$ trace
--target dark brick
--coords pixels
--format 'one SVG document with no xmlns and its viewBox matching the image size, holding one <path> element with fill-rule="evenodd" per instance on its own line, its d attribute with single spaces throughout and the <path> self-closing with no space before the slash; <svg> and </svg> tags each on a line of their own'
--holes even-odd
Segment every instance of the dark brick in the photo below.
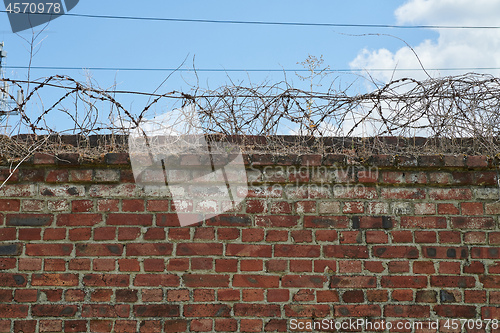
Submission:
<svg viewBox="0 0 500 333">
<path fill-rule="evenodd" d="M 0 244 L 0 256 L 11 256 L 20 255 L 22 248 L 23 247 L 19 244 Z"/>
<path fill-rule="evenodd" d="M 50 214 L 8 214 L 7 217 L 7 225 L 12 226 L 43 226 L 50 225 L 54 217 Z"/>
</svg>

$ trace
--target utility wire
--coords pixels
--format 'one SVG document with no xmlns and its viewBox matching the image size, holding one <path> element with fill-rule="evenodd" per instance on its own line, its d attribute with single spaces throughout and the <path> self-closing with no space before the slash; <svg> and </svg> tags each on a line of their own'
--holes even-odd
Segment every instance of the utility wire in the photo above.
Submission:
<svg viewBox="0 0 500 333">
<path fill-rule="evenodd" d="M 2 67 L 8 69 L 26 69 L 49 70 L 79 70 L 108 71 L 164 71 L 203 72 L 308 72 L 311 70 L 305 69 L 220 69 L 208 68 L 202 69 L 182 68 L 178 69 L 172 68 L 139 68 L 117 67 L 72 67 L 50 66 L 22 66 L 8 65 Z M 422 71 L 422 68 L 363 68 L 354 68 L 352 69 L 340 69 L 325 71 L 328 72 L 357 72 L 374 71 L 372 72 L 381 71 Z M 500 67 L 457 67 L 455 68 L 425 68 L 429 71 L 465 71 L 488 70 L 500 70 Z"/>
<path fill-rule="evenodd" d="M 126 16 L 104 15 L 83 14 L 71 13 L 65 13 L 64 15 L 68 16 L 85 18 L 108 19 L 133 20 L 144 21 L 158 21 L 175 22 L 198 23 L 234 24 L 261 25 L 297 26 L 324 27 L 350 27 L 373 28 L 386 28 L 409 29 L 500 29 L 500 26 L 465 26 L 443 25 L 405 25 L 383 24 L 357 24 L 335 23 L 322 23 L 300 22 L 284 22 L 262 21 L 230 20 L 198 19 L 174 18 L 146 17 Z M 54 15 L 49 13 L 17 13 L 17 15 Z M 2 9 L 1 13 L 10 13 L 7 11 Z"/>
</svg>

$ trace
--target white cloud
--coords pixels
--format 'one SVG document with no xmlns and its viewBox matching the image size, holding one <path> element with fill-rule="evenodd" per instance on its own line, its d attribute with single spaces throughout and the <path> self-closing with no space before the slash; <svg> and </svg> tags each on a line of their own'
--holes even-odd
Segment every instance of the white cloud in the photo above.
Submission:
<svg viewBox="0 0 500 333">
<path fill-rule="evenodd" d="M 500 29 L 435 29 L 440 34 L 436 40 L 424 40 L 419 45 L 411 45 L 425 68 L 469 68 L 500 67 Z M 463 26 L 499 26 L 498 15 L 500 11 L 500 0 L 480 0 L 476 1 L 464 0 L 411 0 L 394 11 L 398 24 L 444 25 Z M 388 69 L 401 68 L 420 68 L 418 60 L 409 47 L 405 46 L 393 52 L 383 48 L 375 50 L 363 49 L 349 65 L 353 68 L 384 68 Z M 373 77 L 384 82 L 389 81 L 394 73 L 394 78 L 411 77 L 422 79 L 426 78 L 424 71 L 414 72 L 398 71 L 394 72 L 371 72 Z M 428 71 L 433 77 L 464 73 L 464 71 L 459 72 L 441 71 Z M 500 70 L 485 70 L 481 71 L 499 76 Z"/>
</svg>

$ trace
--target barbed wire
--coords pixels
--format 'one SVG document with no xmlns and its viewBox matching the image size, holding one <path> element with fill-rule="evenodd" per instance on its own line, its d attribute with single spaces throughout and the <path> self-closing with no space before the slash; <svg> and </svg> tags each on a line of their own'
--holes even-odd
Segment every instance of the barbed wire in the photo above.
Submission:
<svg viewBox="0 0 500 333">
<path fill-rule="evenodd" d="M 212 90 L 195 87 L 189 92 L 171 91 L 163 94 L 103 89 L 91 82 L 79 82 L 68 76 L 56 75 L 44 79 L 28 81 L 7 79 L 0 80 L 20 90 L 25 97 L 19 102 L 4 87 L 0 89 L 14 105 L 8 112 L 19 113 L 19 119 L 8 136 L 27 130 L 33 135 L 50 135 L 77 134 L 84 137 L 95 134 L 107 134 L 126 137 L 130 129 L 134 129 L 147 119 L 152 118 L 152 112 L 165 106 L 180 107 L 195 104 L 203 130 L 207 135 L 284 137 L 283 135 L 295 135 L 307 142 L 314 138 L 340 137 L 345 139 L 359 138 L 355 140 L 347 140 L 350 146 L 328 147 L 324 140 L 322 146 L 314 149 L 332 151 L 381 152 L 415 152 L 488 154 L 496 155 L 499 147 L 498 138 L 500 131 L 500 78 L 488 75 L 471 73 L 463 75 L 419 80 L 407 78 L 392 81 L 369 93 L 350 95 L 348 89 L 340 90 L 332 84 L 324 92 L 312 92 L 295 88 L 285 81 L 274 84 L 266 84 L 249 86 L 229 85 Z M 130 111 L 118 100 L 124 95 L 142 96 L 150 99 L 138 113 Z M 376 138 L 387 137 L 408 138 L 425 137 L 424 144 L 411 144 L 412 140 L 400 141 L 396 146 L 385 144 Z M 47 116 L 58 111 L 67 116 L 66 128 L 61 128 L 61 123 L 47 122 Z M 44 89 L 56 89 L 59 97 L 49 103 L 42 98 Z M 270 149 L 278 150 L 286 145 L 284 139 L 273 144 L 254 148 L 263 150 Z M 126 140 L 119 139 L 120 144 L 126 146 Z M 461 144 L 465 138 L 467 145 Z"/>
</svg>

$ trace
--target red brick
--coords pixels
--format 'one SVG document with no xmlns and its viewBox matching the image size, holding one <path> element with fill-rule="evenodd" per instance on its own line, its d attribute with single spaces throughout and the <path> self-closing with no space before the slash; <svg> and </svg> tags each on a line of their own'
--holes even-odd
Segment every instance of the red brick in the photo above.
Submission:
<svg viewBox="0 0 500 333">
<path fill-rule="evenodd" d="M 430 310 L 429 306 L 419 305 L 384 305 L 384 315 L 392 317 L 413 318 L 429 318 L 430 314 Z"/>
<path fill-rule="evenodd" d="M 210 332 L 212 331 L 213 321 L 210 319 L 192 319 L 190 327 L 192 332 Z"/>
<path fill-rule="evenodd" d="M 215 240 L 215 229 L 213 228 L 199 227 L 195 229 L 194 240 Z"/>
<path fill-rule="evenodd" d="M 184 307 L 184 311 L 183 313 L 185 317 L 231 317 L 231 310 L 229 306 L 224 304 L 185 304 Z"/>
<path fill-rule="evenodd" d="M 229 287 L 229 275 L 201 274 L 184 274 L 183 277 L 184 284 L 189 287 Z"/>
<path fill-rule="evenodd" d="M 374 256 L 381 258 L 402 258 L 415 259 L 419 257 L 419 252 L 417 248 L 413 246 L 374 246 L 372 249 Z"/>
<path fill-rule="evenodd" d="M 45 241 L 52 240 L 64 240 L 66 237 L 66 229 L 64 228 L 45 228 L 43 238 Z"/>
<path fill-rule="evenodd" d="M 340 228 L 344 229 L 349 227 L 349 221 L 348 217 L 344 216 L 326 216 L 322 217 L 310 216 L 304 216 L 304 227 L 307 228 L 336 228 L 334 229 Z"/>
<path fill-rule="evenodd" d="M 49 304 L 36 304 L 32 306 L 32 315 L 36 317 L 74 317 L 78 309 L 77 305 L 71 305 L 59 304 L 55 305 Z"/>
<path fill-rule="evenodd" d="M 413 272 L 416 274 L 431 274 L 435 273 L 435 270 L 434 265 L 432 261 L 414 261 L 413 264 Z"/>
<path fill-rule="evenodd" d="M 325 283 L 326 283 L 327 279 L 325 276 L 321 275 L 284 275 L 281 280 L 282 287 L 293 288 L 322 288 Z"/>
<path fill-rule="evenodd" d="M 173 248 L 173 244 L 163 243 L 131 243 L 127 245 L 126 254 L 128 256 L 158 256 L 171 255 Z"/>
<path fill-rule="evenodd" d="M 195 289 L 193 292 L 193 298 L 194 302 L 211 302 L 215 301 L 215 291 L 212 289 Z"/>
<path fill-rule="evenodd" d="M 388 242 L 388 235 L 383 231 L 367 230 L 365 234 L 366 238 L 366 242 L 370 244 L 383 244 Z"/>
<path fill-rule="evenodd" d="M 92 180 L 92 170 L 70 170 L 70 175 L 72 183 L 73 182 L 91 182 Z"/>
<path fill-rule="evenodd" d="M 123 252 L 123 245 L 119 244 L 101 244 L 92 243 L 88 244 L 76 244 L 76 255 L 79 256 L 93 256 L 91 257 L 97 256 L 121 256 Z"/>
<path fill-rule="evenodd" d="M 459 216 L 461 217 L 451 217 L 451 224 L 453 228 L 462 229 L 493 229 L 495 226 L 495 221 L 490 217 L 465 217 Z"/>
<path fill-rule="evenodd" d="M 368 248 L 365 246 L 343 245 L 324 245 L 323 249 L 325 257 L 345 258 L 358 259 L 368 259 Z"/>
<path fill-rule="evenodd" d="M 269 242 L 286 242 L 288 239 L 288 231 L 286 230 L 268 230 L 266 236 L 266 241 Z"/>
<path fill-rule="evenodd" d="M 242 272 L 251 271 L 262 271 L 263 267 L 263 261 L 259 259 L 256 259 L 252 260 L 241 260 L 240 263 L 240 269 Z"/>
<path fill-rule="evenodd" d="M 298 214 L 315 213 L 316 213 L 316 202 L 314 201 L 300 201 L 295 203 L 295 210 Z"/>
<path fill-rule="evenodd" d="M 240 300 L 240 291 L 235 289 L 218 289 L 217 292 L 217 297 L 218 301 L 236 301 Z"/>
<path fill-rule="evenodd" d="M 236 319 L 223 318 L 217 319 L 215 319 L 215 331 L 234 332 L 236 332 L 238 327 L 238 323 Z"/>
<path fill-rule="evenodd" d="M 433 308 L 437 315 L 441 317 L 464 318 L 477 318 L 476 308 L 475 306 L 457 305 L 446 305 L 435 305 Z"/>
<path fill-rule="evenodd" d="M 129 276 L 124 274 L 85 274 L 83 277 L 83 283 L 85 286 L 104 287 L 129 287 Z"/>
<path fill-rule="evenodd" d="M 85 292 L 82 290 L 74 290 L 70 289 L 65 292 L 65 301 L 68 302 L 80 302 L 84 301 L 85 297 Z"/>
<path fill-rule="evenodd" d="M 363 268 L 362 267 L 362 263 L 361 261 L 351 260 L 342 260 L 338 262 L 339 269 L 339 273 L 361 273 Z"/>
<path fill-rule="evenodd" d="M 191 236 L 190 235 L 190 230 L 187 228 L 169 228 L 168 234 L 168 238 L 172 240 L 189 240 Z"/>
<path fill-rule="evenodd" d="M 472 199 L 472 193 L 471 189 L 465 188 L 451 188 L 447 189 L 429 189 L 429 198 L 433 200 L 468 200 Z"/>
<path fill-rule="evenodd" d="M 142 289 L 142 301 L 145 302 L 158 302 L 162 301 L 163 297 L 163 293 L 162 289 Z"/>
<path fill-rule="evenodd" d="M 172 302 L 183 302 L 188 301 L 190 300 L 189 291 L 189 290 L 184 289 L 182 290 L 169 290 L 167 293 L 167 301 Z"/>
<path fill-rule="evenodd" d="M 19 333 L 19 332 L 28 333 L 34 333 L 36 330 L 37 321 L 35 320 L 19 320 L 14 322 L 14 332 Z M 10 324 L 9 327 L 9 331 L 7 332 L 10 332 Z"/>
<path fill-rule="evenodd" d="M 278 288 L 280 280 L 279 276 L 271 276 L 249 275 L 244 275 L 236 274 L 233 278 L 233 287 L 242 287 L 265 288 Z"/>
<path fill-rule="evenodd" d="M 486 303 L 486 299 L 487 299 L 485 290 L 465 290 L 464 293 L 465 299 L 465 303 Z"/>
<path fill-rule="evenodd" d="M 377 288 L 376 284 L 377 280 L 376 277 L 364 276 L 336 276 L 332 277 L 330 287 L 333 288 Z"/>
<path fill-rule="evenodd" d="M 263 324 L 262 320 L 258 319 L 241 319 L 240 326 L 240 332 L 262 332 L 262 326 Z"/>
<path fill-rule="evenodd" d="M 245 289 L 243 290 L 242 291 L 242 301 L 245 302 L 255 302 L 264 301 L 264 289 Z"/>
<path fill-rule="evenodd" d="M 122 211 L 127 212 L 140 212 L 144 211 L 144 200 L 138 199 L 123 199 L 122 202 Z"/>
<path fill-rule="evenodd" d="M 41 233 L 42 229 L 38 228 L 24 228 L 19 230 L 18 235 L 18 239 L 21 240 L 41 240 Z"/>
<path fill-rule="evenodd" d="M 96 271 L 114 271 L 115 269 L 115 260 L 113 259 L 94 259 L 93 262 L 93 270 Z"/>
<path fill-rule="evenodd" d="M 119 200 L 115 199 L 102 199 L 97 201 L 97 209 L 98 211 L 109 212 L 117 212 L 119 209 Z"/>
<path fill-rule="evenodd" d="M 427 276 L 382 276 L 381 281 L 381 286 L 384 288 L 423 288 L 427 286 Z"/>
<path fill-rule="evenodd" d="M 189 259 L 185 258 L 172 258 L 174 259 L 169 259 L 167 266 L 167 270 L 170 271 L 187 271 L 189 268 Z"/>
<path fill-rule="evenodd" d="M 258 242 L 263 240 L 264 238 L 264 230 L 262 229 L 244 229 L 243 231 L 242 229 L 241 240 L 244 242 Z"/>
<path fill-rule="evenodd" d="M 179 243 L 177 246 L 177 253 L 176 251 L 177 256 L 189 256 L 200 255 L 209 256 L 222 255 L 223 251 L 223 244 L 217 243 Z"/>
<path fill-rule="evenodd" d="M 76 228 L 74 229 L 70 229 L 68 235 L 69 240 L 74 241 L 78 241 L 89 240 L 91 237 L 91 232 L 92 232 L 91 228 Z"/>
<path fill-rule="evenodd" d="M 94 290 L 91 295 L 91 301 L 94 302 L 110 302 L 113 294 L 113 292 L 112 290 L 102 289 L 96 289 L 98 290 Z"/>
<path fill-rule="evenodd" d="M 235 316 L 256 317 L 276 317 L 280 315 L 280 306 L 273 304 L 248 304 L 238 303 L 233 306 Z"/>
<path fill-rule="evenodd" d="M 290 272 L 311 272 L 312 270 L 313 262 L 310 260 L 291 260 L 290 263 Z"/>
<path fill-rule="evenodd" d="M 58 226 L 94 226 L 102 221 L 102 216 L 99 214 L 61 214 L 57 216 L 57 222 L 56 222 Z"/>
<path fill-rule="evenodd" d="M 45 259 L 44 262 L 44 270 L 47 271 L 65 271 L 66 269 L 66 261 L 63 259 Z"/>
<path fill-rule="evenodd" d="M 460 232 L 450 231 L 439 231 L 439 239 L 440 243 L 450 243 L 457 244 L 461 243 L 461 234 Z"/>
<path fill-rule="evenodd" d="M 143 266 L 144 264 L 144 270 L 148 272 L 150 272 L 155 271 L 160 272 L 165 270 L 165 263 L 164 259 L 144 259 Z"/>
<path fill-rule="evenodd" d="M 388 263 L 388 269 L 390 273 L 402 273 L 409 272 L 409 262 L 407 261 L 392 261 Z"/>
<path fill-rule="evenodd" d="M 446 217 L 433 217 L 427 216 L 429 217 L 411 216 L 401 216 L 401 228 L 408 228 L 415 229 L 413 228 L 430 229 L 443 229 L 447 227 Z"/>
<path fill-rule="evenodd" d="M 140 286 L 161 287 L 159 286 L 168 287 L 174 287 L 179 286 L 180 280 L 178 276 L 173 274 L 136 274 L 134 281 L 134 286 Z M 185 286 L 188 286 L 187 282 Z"/>
<path fill-rule="evenodd" d="M 86 332 L 87 330 L 87 322 L 84 320 L 65 320 L 64 322 L 65 332 L 71 333 L 76 332 Z"/>
<path fill-rule="evenodd" d="M 91 332 L 111 332 L 113 324 L 113 322 L 109 320 L 91 320 L 90 323 L 90 328 Z"/>
<path fill-rule="evenodd" d="M 169 209 L 169 203 L 170 201 L 165 199 L 161 199 L 159 200 L 148 200 L 147 203 L 146 207 L 147 211 L 152 212 L 167 212 Z"/>
<path fill-rule="evenodd" d="M 464 243 L 469 244 L 485 244 L 486 242 L 486 234 L 485 232 L 481 232 L 477 231 L 479 232 L 466 232 L 464 236 Z"/>
<path fill-rule="evenodd" d="M 1 228 L 0 229 L 0 239 L 1 241 L 12 240 L 16 240 L 16 238 L 17 228 L 9 228 L 3 227 Z M 0 217 L 0 220 L 2 220 L 2 217 Z"/>
<path fill-rule="evenodd" d="M 68 266 L 70 270 L 90 270 L 90 268 L 91 264 L 90 259 L 71 259 L 69 262 Z"/>
<path fill-rule="evenodd" d="M 414 232 L 415 242 L 418 243 L 436 243 L 437 239 L 437 236 L 435 231 L 416 231 Z"/>
<path fill-rule="evenodd" d="M 401 230 L 399 231 L 393 231 L 391 232 L 392 238 L 394 243 L 411 243 L 413 242 L 413 238 L 412 233 L 413 232 L 405 230 Z"/>
<path fill-rule="evenodd" d="M 422 253 L 424 257 L 429 258 L 452 259 L 465 259 L 468 255 L 468 249 L 465 247 L 458 247 L 436 246 L 422 246 Z"/>
<path fill-rule="evenodd" d="M 130 225 L 151 226 L 152 224 L 152 215 L 148 214 L 127 214 L 129 213 L 120 214 L 110 213 L 105 220 L 108 225 Z"/>
<path fill-rule="evenodd" d="M 348 290 L 350 291 L 345 291 L 343 295 L 342 296 L 342 300 L 346 303 L 363 303 L 364 301 L 364 292 L 361 290 Z"/>
<path fill-rule="evenodd" d="M 0 211 L 4 212 L 9 211 L 19 211 L 20 207 L 20 200 L 18 199 L 0 199 Z"/>
<path fill-rule="evenodd" d="M 84 304 L 82 307 L 82 313 L 81 315 L 84 319 L 85 317 L 110 318 L 115 318 L 119 317 L 124 318 L 128 317 L 130 309 L 130 306 L 121 304 L 119 305 L 97 304 Z"/>
<path fill-rule="evenodd" d="M 137 324 L 137 322 L 132 320 L 118 320 L 115 322 L 114 331 L 117 333 L 135 333 L 137 332 L 136 328 Z"/>
<path fill-rule="evenodd" d="M 19 289 L 15 291 L 14 301 L 19 302 L 36 302 L 38 298 L 38 291 L 36 290 L 27 290 Z"/>
<path fill-rule="evenodd" d="M 320 257 L 320 246 L 312 245 L 280 245 L 276 244 L 278 245 L 274 245 L 274 256 L 277 257 Z"/>
<path fill-rule="evenodd" d="M 374 316 L 376 317 L 381 316 L 381 310 L 379 305 L 365 304 L 358 305 L 345 305 L 335 306 L 334 313 L 335 317 L 370 317 Z"/>
<path fill-rule="evenodd" d="M 435 287 L 456 288 L 472 288 L 476 285 L 474 277 L 466 276 L 449 276 L 441 275 L 439 276 L 431 276 L 430 279 L 431 286 Z"/>
<path fill-rule="evenodd" d="M 85 212 L 89 212 L 93 211 L 94 206 L 94 202 L 90 200 L 75 200 L 71 202 L 71 208 L 72 212 L 79 213 Z"/>
<path fill-rule="evenodd" d="M 297 226 L 299 220 L 299 216 L 275 215 L 268 216 L 255 216 L 255 225 L 270 228 L 281 227 L 288 228 L 292 228 Z"/>
<path fill-rule="evenodd" d="M 136 259 L 119 259 L 118 262 L 119 270 L 122 271 L 140 271 L 140 265 L 138 260 Z"/>
<path fill-rule="evenodd" d="M 165 332 L 185 332 L 187 329 L 187 323 L 189 323 L 185 320 L 179 319 L 175 319 L 177 320 L 165 320 L 164 327 Z"/>
<path fill-rule="evenodd" d="M 25 253 L 29 256 L 70 256 L 73 249 L 73 244 L 26 244 L 26 248 Z"/>
<path fill-rule="evenodd" d="M 369 302 L 386 302 L 388 299 L 388 294 L 386 290 L 366 290 L 366 297 Z"/>
</svg>

